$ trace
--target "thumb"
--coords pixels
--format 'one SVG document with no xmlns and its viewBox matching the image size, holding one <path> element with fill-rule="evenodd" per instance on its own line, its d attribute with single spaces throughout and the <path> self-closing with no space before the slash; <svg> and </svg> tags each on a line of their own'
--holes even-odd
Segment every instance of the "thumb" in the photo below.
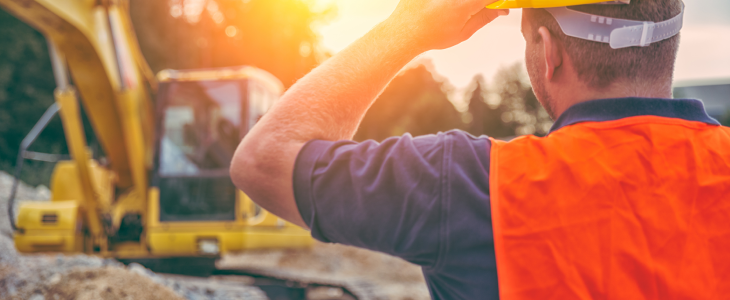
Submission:
<svg viewBox="0 0 730 300">
<path fill-rule="evenodd" d="M 510 10 L 497 10 L 484 8 L 470 18 L 462 29 L 461 33 L 464 39 L 468 39 L 477 31 L 495 19 L 500 16 L 508 15 Z"/>
</svg>

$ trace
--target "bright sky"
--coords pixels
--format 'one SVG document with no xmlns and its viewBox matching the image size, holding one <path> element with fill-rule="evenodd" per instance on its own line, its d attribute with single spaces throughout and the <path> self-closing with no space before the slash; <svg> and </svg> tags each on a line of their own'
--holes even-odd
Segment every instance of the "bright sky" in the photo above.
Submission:
<svg viewBox="0 0 730 300">
<path fill-rule="evenodd" d="M 685 24 L 682 34 L 682 41 L 675 74 L 678 81 L 684 80 L 730 78 L 730 0 L 684 0 L 686 4 Z M 449 79 L 452 85 L 460 89 L 465 87 L 476 74 L 483 74 L 489 82 L 499 67 L 523 60 L 525 43 L 520 33 L 521 10 L 513 10 L 509 17 L 503 17 L 484 28 L 468 41 L 450 49 L 428 52 L 422 56 L 432 59 L 437 72 Z M 323 2 L 333 2 L 339 7 L 339 15 L 337 19 L 320 29 L 326 47 L 336 53 L 363 35 L 376 24 L 387 18 L 397 5 L 398 0 L 317 0 Z"/>
</svg>

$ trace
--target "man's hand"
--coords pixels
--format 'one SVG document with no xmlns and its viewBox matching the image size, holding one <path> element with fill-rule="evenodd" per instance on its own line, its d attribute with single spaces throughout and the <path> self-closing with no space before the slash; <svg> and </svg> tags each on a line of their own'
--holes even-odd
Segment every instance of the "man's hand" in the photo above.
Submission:
<svg viewBox="0 0 730 300">
<path fill-rule="evenodd" d="M 497 1 L 493 0 L 401 0 L 396 9 L 386 22 L 389 26 L 400 27 L 410 33 L 413 38 L 414 45 L 423 51 L 448 48 L 458 44 L 470 38 L 474 33 L 499 16 L 508 14 L 510 10 L 496 10 L 486 9 L 486 6 Z"/>
<path fill-rule="evenodd" d="M 402 0 L 393 15 L 356 42 L 311 72 L 290 88 L 274 106 L 246 136 L 239 146 L 233 159 L 230 172 L 233 182 L 262 207 L 279 216 L 301 226 L 307 226 L 300 215 L 295 201 L 292 181 L 295 161 L 300 150 L 307 141 L 316 139 L 333 141 L 351 139 L 367 110 L 384 88 L 407 63 L 425 51 L 453 46 L 469 38 L 478 30 L 504 12 L 488 10 L 483 7 L 497 0 Z"/>
</svg>

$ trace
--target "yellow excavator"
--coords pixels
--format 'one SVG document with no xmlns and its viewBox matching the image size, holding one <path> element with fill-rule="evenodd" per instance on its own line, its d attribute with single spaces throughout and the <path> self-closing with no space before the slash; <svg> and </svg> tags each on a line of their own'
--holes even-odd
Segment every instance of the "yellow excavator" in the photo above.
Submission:
<svg viewBox="0 0 730 300">
<path fill-rule="evenodd" d="M 224 254 L 257 249 L 310 247 L 313 242 L 308 232 L 261 209 L 233 185 L 228 174 L 229 163 L 239 141 L 284 91 L 281 82 L 271 74 L 253 67 L 187 70 L 165 70 L 154 76 L 141 54 L 128 13 L 128 2 L 121 0 L 0 0 L 0 7 L 41 32 L 47 38 L 56 82 L 55 102 L 46 112 L 22 143 L 16 167 L 16 181 L 8 207 L 16 248 L 21 252 L 83 253 L 127 261 L 161 261 L 175 259 L 177 268 L 191 268 L 186 262 L 201 259 L 211 261 Z M 25 159 L 56 161 L 60 156 L 28 151 L 29 147 L 55 114 L 60 114 L 71 159 L 57 161 L 51 180 L 51 202 L 25 202 L 17 208 L 17 221 L 14 205 L 19 173 Z M 103 153 L 97 156 L 89 150 L 82 120 L 81 108 L 87 115 Z"/>
</svg>

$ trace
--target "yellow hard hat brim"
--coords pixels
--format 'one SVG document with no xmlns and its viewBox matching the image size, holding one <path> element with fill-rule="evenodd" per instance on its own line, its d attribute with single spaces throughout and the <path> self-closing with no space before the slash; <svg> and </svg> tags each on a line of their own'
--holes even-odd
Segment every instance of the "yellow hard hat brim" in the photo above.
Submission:
<svg viewBox="0 0 730 300">
<path fill-rule="evenodd" d="M 600 3 L 603 2 L 607 2 L 607 0 L 501 0 L 491 4 L 486 7 L 492 9 L 507 9 L 530 8 L 540 8 L 559 7 L 580 5 Z M 627 1 L 621 1 L 624 2 L 629 2 Z"/>
</svg>

